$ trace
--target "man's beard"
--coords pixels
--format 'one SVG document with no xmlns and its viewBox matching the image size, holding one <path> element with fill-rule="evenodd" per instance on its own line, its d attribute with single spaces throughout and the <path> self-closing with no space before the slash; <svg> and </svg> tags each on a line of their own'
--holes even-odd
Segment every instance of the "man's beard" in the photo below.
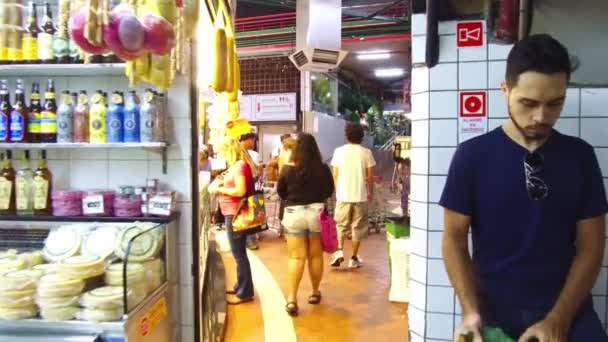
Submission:
<svg viewBox="0 0 608 342">
<path fill-rule="evenodd" d="M 521 127 L 517 122 L 512 114 L 509 105 L 508 111 L 510 119 L 518 130 L 526 140 L 531 141 L 536 141 L 545 139 L 551 134 L 552 130 L 552 125 L 544 124 L 530 125 L 525 127 Z"/>
</svg>

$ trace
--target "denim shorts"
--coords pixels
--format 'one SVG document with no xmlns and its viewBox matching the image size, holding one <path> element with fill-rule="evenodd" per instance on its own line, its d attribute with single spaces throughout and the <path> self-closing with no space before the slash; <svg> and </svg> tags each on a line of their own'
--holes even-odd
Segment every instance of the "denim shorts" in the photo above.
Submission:
<svg viewBox="0 0 608 342">
<path fill-rule="evenodd" d="M 324 208 L 324 203 L 312 203 L 314 204 L 289 206 L 285 207 L 282 222 L 283 226 L 289 235 L 301 236 L 316 235 L 320 234 L 320 214 Z"/>
</svg>

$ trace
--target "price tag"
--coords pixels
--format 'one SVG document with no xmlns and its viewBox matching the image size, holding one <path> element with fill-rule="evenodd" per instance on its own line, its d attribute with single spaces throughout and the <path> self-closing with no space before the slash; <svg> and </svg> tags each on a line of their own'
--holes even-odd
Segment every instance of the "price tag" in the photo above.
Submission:
<svg viewBox="0 0 608 342">
<path fill-rule="evenodd" d="M 170 195 L 163 194 L 155 196 L 151 199 L 149 207 L 149 214 L 161 216 L 170 216 L 172 211 L 173 197 L 169 194 Z"/>
<path fill-rule="evenodd" d="M 83 214 L 87 215 L 96 214 L 104 214 L 104 201 L 102 195 L 90 195 L 83 198 Z"/>
</svg>

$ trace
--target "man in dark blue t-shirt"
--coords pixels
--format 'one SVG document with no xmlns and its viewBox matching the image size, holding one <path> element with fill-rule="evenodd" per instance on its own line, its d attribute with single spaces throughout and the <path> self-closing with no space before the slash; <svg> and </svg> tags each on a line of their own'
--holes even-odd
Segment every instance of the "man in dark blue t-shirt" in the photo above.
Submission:
<svg viewBox="0 0 608 342">
<path fill-rule="evenodd" d="M 510 118 L 499 128 L 461 144 L 454 155 L 440 203 L 445 208 L 443 246 L 443 257 L 449 277 L 462 305 L 463 320 L 455 335 L 473 330 L 477 341 L 482 341 L 478 331 L 483 326 L 500 327 L 513 338 L 525 342 L 535 337 L 541 342 L 599 342 L 608 340 L 601 323 L 593 308 L 590 293 L 601 267 L 605 241 L 605 218 L 608 208 L 601 172 L 593 148 L 581 139 L 560 134 L 552 128 L 562 112 L 571 69 L 569 56 L 565 47 L 548 35 L 533 35 L 516 43 L 508 56 L 505 82 L 501 85 L 508 104 Z M 468 248 L 469 227 L 472 232 L 472 258 Z"/>
</svg>

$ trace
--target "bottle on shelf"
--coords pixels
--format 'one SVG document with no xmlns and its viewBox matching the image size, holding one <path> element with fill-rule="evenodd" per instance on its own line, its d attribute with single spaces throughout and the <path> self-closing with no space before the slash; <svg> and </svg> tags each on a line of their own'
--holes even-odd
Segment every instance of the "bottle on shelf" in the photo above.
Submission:
<svg viewBox="0 0 608 342">
<path fill-rule="evenodd" d="M 158 106 L 156 122 L 155 129 L 155 141 L 162 142 L 160 141 L 165 141 L 165 137 L 166 131 L 165 133 L 167 110 L 167 98 L 165 93 L 161 92 L 158 97 L 159 101 L 159 106 Z"/>
<path fill-rule="evenodd" d="M 87 92 L 83 90 L 81 90 L 78 96 L 77 104 L 74 110 L 73 116 L 73 120 L 74 142 L 81 143 L 89 143 L 89 106 Z"/>
<path fill-rule="evenodd" d="M 43 18 L 41 24 L 40 31 L 38 34 L 38 59 L 40 63 L 54 63 L 53 43 L 53 39 L 56 31 L 53 22 L 51 10 L 49 2 L 45 2 L 45 9 Z"/>
<path fill-rule="evenodd" d="M 141 142 L 155 142 L 155 126 L 157 114 L 157 103 L 155 94 L 152 89 L 148 88 L 144 94 L 143 102 L 140 109 L 140 136 Z"/>
<path fill-rule="evenodd" d="M 47 167 L 46 155 L 46 151 L 42 149 L 40 158 L 38 161 L 38 167 L 34 173 L 33 185 L 34 191 L 34 215 L 44 216 L 46 215 L 50 215 L 51 211 L 51 202 L 52 180 L 52 174 Z"/>
<path fill-rule="evenodd" d="M 54 82 L 51 78 L 47 82 L 47 88 L 45 94 L 45 101 L 42 110 L 41 114 L 40 133 L 40 142 L 45 143 L 53 143 L 57 141 L 57 112 L 56 95 L 55 91 Z"/>
<path fill-rule="evenodd" d="M 23 26 L 23 19 L 24 17 L 22 0 L 12 0 L 10 1 L 4 1 L 4 12 L 8 14 L 8 21 L 3 21 L 3 23 L 15 28 L 9 29 L 7 34 L 8 46 L 7 57 L 10 64 L 19 64 L 23 62 L 23 52 L 22 48 L 23 32 L 22 30 Z"/>
<path fill-rule="evenodd" d="M 30 160 L 29 151 L 25 150 L 22 161 L 22 168 L 17 171 L 15 183 L 16 185 L 16 207 L 17 215 L 32 215 L 34 207 L 34 195 L 33 188 L 34 172 L 30 167 Z"/>
<path fill-rule="evenodd" d="M 112 95 L 111 101 L 108 108 L 107 115 L 107 142 L 114 143 L 119 143 L 124 142 L 124 129 L 123 125 L 124 117 L 124 100 L 123 96 L 121 92 L 115 91 Z"/>
<path fill-rule="evenodd" d="M 21 143 L 27 141 L 27 120 L 29 115 L 27 106 L 25 100 L 25 92 L 22 80 L 17 80 L 17 86 L 15 92 L 15 101 L 10 117 L 10 141 L 16 143 Z"/>
<path fill-rule="evenodd" d="M 38 82 L 34 82 L 32 85 L 32 88 L 30 96 L 30 102 L 28 122 L 27 128 L 27 132 L 28 140 L 33 143 L 37 143 L 40 142 L 40 136 L 41 114 L 42 110 L 41 105 L 40 86 Z"/>
<path fill-rule="evenodd" d="M 89 112 L 89 130 L 90 134 L 89 139 L 90 143 L 98 144 L 107 142 L 107 111 L 102 90 L 96 92 L 93 96 L 91 100 L 91 106 Z"/>
<path fill-rule="evenodd" d="M 33 64 L 38 63 L 38 34 L 39 32 L 37 15 L 35 2 L 29 0 L 28 5 L 28 14 L 27 21 L 23 35 L 22 43 L 23 47 L 23 62 L 27 64 Z"/>
<path fill-rule="evenodd" d="M 10 102 L 8 84 L 6 80 L 2 80 L 0 83 L 0 142 L 6 142 L 10 141 L 10 117 L 12 109 Z"/>
<path fill-rule="evenodd" d="M 0 170 L 0 215 L 15 215 L 15 172 L 11 164 L 11 151 L 6 151 L 6 154 L 4 154 L 2 162 L 2 170 Z"/>
<path fill-rule="evenodd" d="M 140 110 L 139 99 L 137 95 L 135 90 L 130 90 L 125 100 L 124 117 L 124 141 L 132 143 L 140 142 Z"/>
<path fill-rule="evenodd" d="M 74 107 L 72 99 L 70 92 L 66 90 L 62 92 L 62 101 L 60 105 L 57 110 L 57 143 L 71 143 L 73 140 L 73 117 Z"/>
<path fill-rule="evenodd" d="M 59 0 L 59 5 L 58 20 L 56 32 L 53 39 L 53 52 L 55 63 L 62 64 L 67 64 L 70 62 L 69 49 L 69 44 L 68 23 L 70 12 L 70 0 Z"/>
</svg>

